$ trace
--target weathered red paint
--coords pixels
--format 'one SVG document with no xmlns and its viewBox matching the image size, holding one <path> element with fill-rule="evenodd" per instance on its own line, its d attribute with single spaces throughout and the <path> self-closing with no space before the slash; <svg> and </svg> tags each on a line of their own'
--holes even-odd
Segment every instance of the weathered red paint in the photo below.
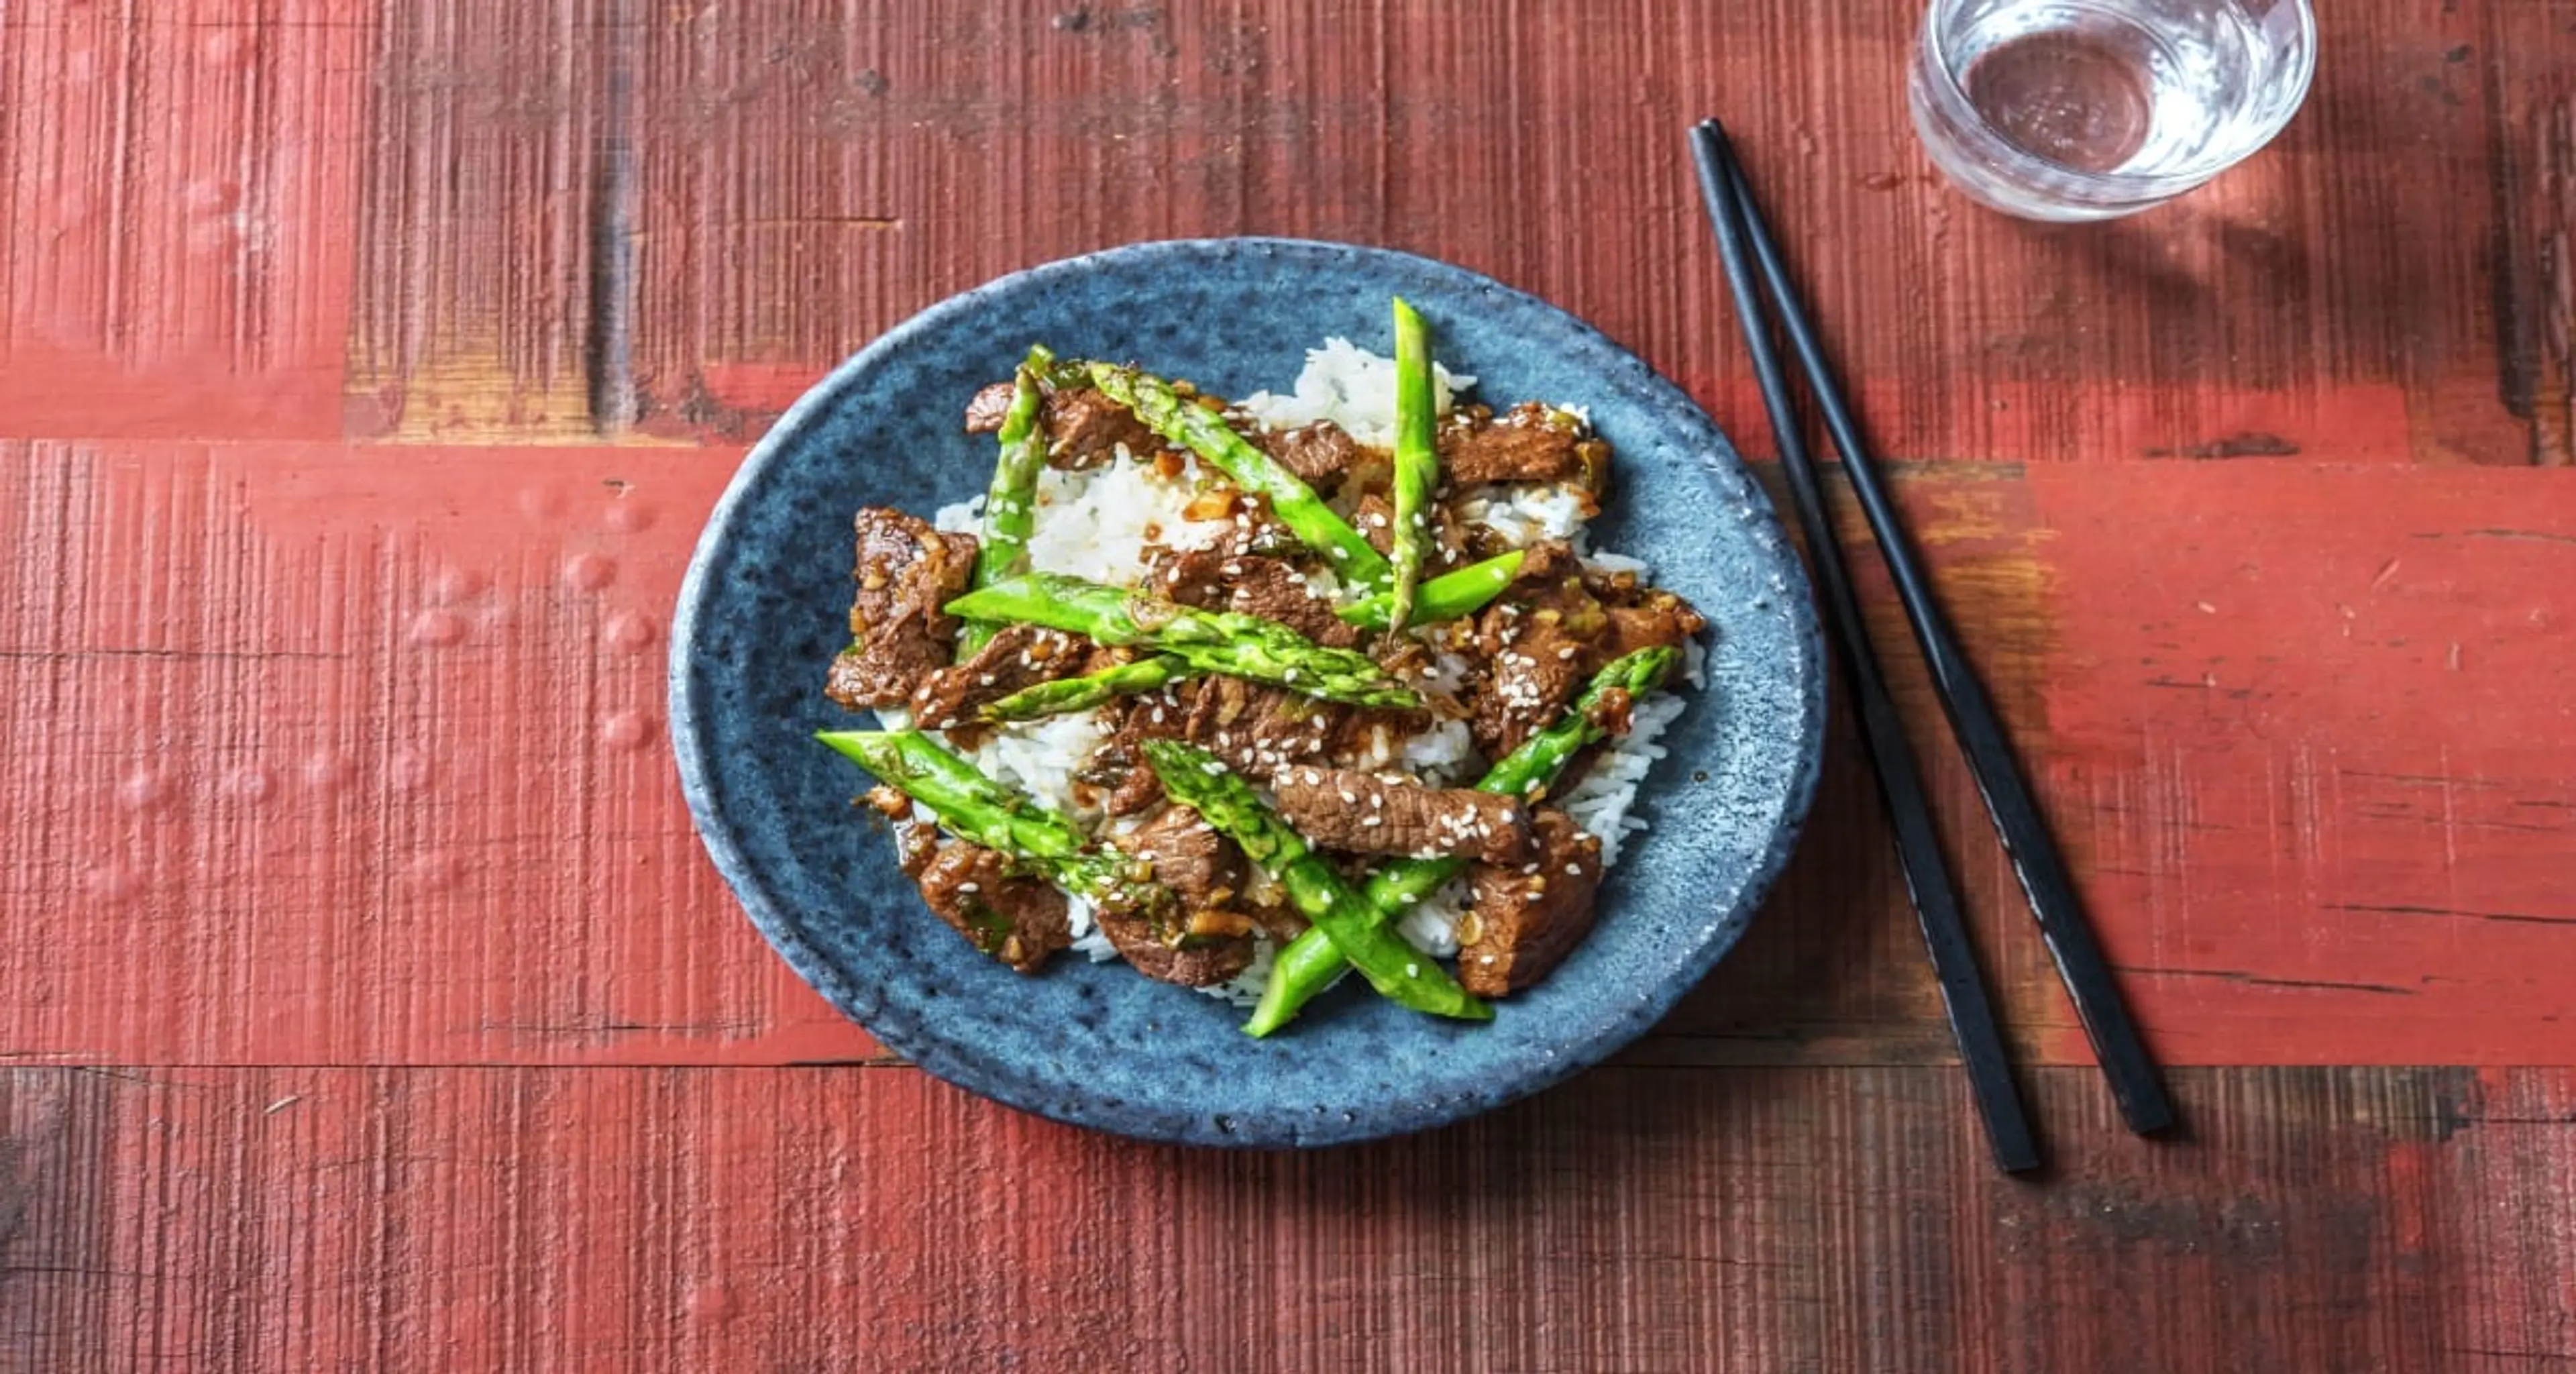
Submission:
<svg viewBox="0 0 2576 1374">
<path fill-rule="evenodd" d="M 1931 179 L 1902 111 L 1910 9 L 1646 4 L 955 7 L 797 1 L 738 11 L 577 0 L 513 7 L 285 0 L 35 1 L 0 17 L 0 734 L 0 1059 L 0 1358 L 40 1369 L 509 1366 L 1197 1368 L 2526 1368 L 2572 1358 L 2570 848 L 2576 753 L 2562 677 L 2576 504 L 2576 312 L 2564 261 L 2576 225 L 2575 50 L 2556 6 L 2359 0 L 2329 17 L 2316 95 L 2279 146 L 2211 188 L 2136 222 L 2061 231 L 1975 213 Z M 1769 451 L 1695 210 L 1679 129 L 1705 109 L 1736 125 L 1961 625 L 2015 729 L 2155 1045 L 2178 1071 L 2191 1138 L 2152 1147 L 2119 1134 L 1875 572 L 1862 576 L 2021 1057 L 2061 1169 L 2035 1188 L 1987 1174 L 1864 771 L 1838 738 L 1806 848 L 1742 948 L 1619 1066 L 1457 1131 L 1320 1157 L 1230 1158 L 1135 1147 L 1010 1115 L 892 1065 L 761 946 L 697 850 L 671 776 L 659 670 L 680 568 L 741 450 L 816 374 L 914 309 L 1018 266 L 1139 238 L 1264 231 L 1392 244 L 1484 269 L 1596 320 Z"/>
</svg>

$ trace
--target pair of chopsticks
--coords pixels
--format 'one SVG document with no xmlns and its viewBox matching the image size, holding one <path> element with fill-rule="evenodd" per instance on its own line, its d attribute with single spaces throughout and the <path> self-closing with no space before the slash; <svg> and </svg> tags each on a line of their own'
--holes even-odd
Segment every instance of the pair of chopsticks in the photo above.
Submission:
<svg viewBox="0 0 2576 1374">
<path fill-rule="evenodd" d="M 1811 552 L 1914 907 L 1997 1166 L 2008 1173 L 2036 1169 L 2041 1162 L 1963 921 L 1956 889 L 1939 849 L 1922 780 L 1868 636 L 1772 337 L 1774 321 L 1794 352 L 1896 587 L 1946 714 L 2125 1123 L 2141 1135 L 2171 1127 L 2175 1112 L 2082 910 L 2077 893 L 1987 696 L 1952 632 L 1861 435 L 1722 126 L 1712 118 L 1693 128 L 1692 141 L 1704 198 L 1806 542 Z"/>
</svg>

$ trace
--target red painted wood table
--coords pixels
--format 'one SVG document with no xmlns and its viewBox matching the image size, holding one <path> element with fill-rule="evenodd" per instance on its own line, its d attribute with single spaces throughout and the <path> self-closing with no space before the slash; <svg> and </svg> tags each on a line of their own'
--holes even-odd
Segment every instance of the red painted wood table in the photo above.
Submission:
<svg viewBox="0 0 2576 1374">
<path fill-rule="evenodd" d="M 1911 4 L 1011 4 L 23 0 L 0 7 L 0 762 L 0 1364 L 9 1369 L 2532 1370 L 2576 1363 L 2576 719 L 2576 189 L 2576 8 L 2560 0 L 2330 5 L 2315 98 L 2275 149 L 2187 202 L 2110 227 L 2042 230 L 1975 211 L 1933 177 L 1902 110 Z M 1395 244 L 1490 272 L 1592 319 L 1687 387 L 1758 454 L 1769 447 L 1694 199 L 1681 128 L 1710 110 L 1733 120 L 1805 264 L 1953 608 L 2008 713 L 2190 1128 L 2163 1144 L 2121 1132 L 1960 770 L 1936 750 L 1945 826 L 2058 1167 L 2036 1183 L 1989 1172 L 1864 772 L 1841 733 L 1800 859 L 1740 950 L 1652 1036 L 1566 1088 L 1436 1135 L 1306 1156 L 1209 1154 L 1098 1138 L 975 1101 L 894 1060 L 797 982 L 755 936 L 697 848 L 673 778 L 661 682 L 675 584 L 703 517 L 752 438 L 819 371 L 915 308 L 1012 268 L 1131 239 L 1259 231 Z M 1899 685 L 1920 739 L 1940 732 L 1910 652 Z M 1882 643 L 1903 642 L 1884 580 L 1866 580 Z"/>
</svg>

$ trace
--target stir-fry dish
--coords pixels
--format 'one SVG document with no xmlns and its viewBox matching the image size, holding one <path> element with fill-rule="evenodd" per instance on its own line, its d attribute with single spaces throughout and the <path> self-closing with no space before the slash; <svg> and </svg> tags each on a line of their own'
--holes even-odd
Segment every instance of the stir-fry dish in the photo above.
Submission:
<svg viewBox="0 0 2576 1374">
<path fill-rule="evenodd" d="M 965 429 L 998 437 L 989 492 L 926 520 L 896 509 L 859 510 L 851 643 L 830 666 L 827 695 L 878 724 L 821 738 L 879 780 L 866 802 L 890 819 L 903 863 L 930 909 L 993 959 L 1030 974 L 1067 949 L 1253 1006 L 1248 1032 L 1272 1033 L 1348 969 L 1400 1006 L 1466 1020 L 1547 976 L 1594 928 L 1598 888 L 1640 820 L 1634 804 L 1685 681 L 1696 682 L 1703 618 L 1632 559 L 1590 546 L 1586 531 L 1612 481 L 1612 454 L 1580 410 L 1527 400 L 1502 413 L 1452 399 L 1476 381 L 1434 364 L 1424 320 L 1396 300 L 1392 360 L 1334 338 L 1312 353 L 1292 392 L 1226 400 L 1123 364 L 1059 359 L 1043 347 L 966 404 Z"/>
</svg>

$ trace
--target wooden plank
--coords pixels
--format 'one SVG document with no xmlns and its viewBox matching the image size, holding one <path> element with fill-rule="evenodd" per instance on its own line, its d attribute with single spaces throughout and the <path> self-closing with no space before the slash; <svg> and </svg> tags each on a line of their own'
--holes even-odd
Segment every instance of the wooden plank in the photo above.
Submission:
<svg viewBox="0 0 2576 1374">
<path fill-rule="evenodd" d="M 986 9 L 799 0 L 703 23 L 692 10 L 561 0 L 481 23 L 476 7 L 449 0 L 388 11 L 374 96 L 350 376 L 353 433 L 458 441 L 586 433 L 582 347 L 602 310 L 631 311 L 631 349 L 620 366 L 646 433 L 748 439 L 822 368 L 917 308 L 1015 267 L 1135 239 L 1261 231 L 1385 243 L 1459 261 L 1560 302 L 1639 350 L 1751 434 L 1761 429 L 1689 185 L 1680 129 L 1702 109 L 1733 118 L 1886 445 L 1902 456 L 2060 462 L 2162 454 L 2321 455 L 2348 462 L 2563 461 L 2566 348 L 2566 173 L 2550 152 L 2573 62 L 2550 7 L 2468 0 L 2428 19 L 2396 0 L 2346 5 L 2325 29 L 2317 96 L 2276 149 L 2194 197 L 2131 224 L 2043 230 L 1976 210 L 1941 185 L 1912 136 L 1901 94 L 1912 9 L 1549 0 L 1492 15 L 1417 0 L 1370 10 L 1286 2 Z M 600 298 L 599 254 L 632 252 L 632 286 Z M 606 195 L 598 146 L 632 147 L 632 180 Z M 645 94 L 620 115 L 603 94 L 619 72 Z"/>
<path fill-rule="evenodd" d="M 0 791 L 28 857 L 0 878 L 1 962 L 0 1043 L 14 1053 L 108 1063 L 768 1063 L 877 1053 L 793 980 L 750 932 L 698 850 L 673 784 L 661 690 L 668 606 L 727 462 L 680 448 L 417 449 L 391 464 L 375 446 L 133 444 L 0 448 L 0 543 L 29 552 L 0 577 L 0 730 L 25 744 L 0 759 Z M 2576 583 L 2576 495 L 2548 473 L 2174 462 L 2088 469 L 1967 464 L 1908 471 L 1902 491 L 1961 622 L 2006 705 L 2156 1046 L 2175 1062 L 2565 1063 L 2569 908 L 2560 864 L 2576 808 L 2576 750 L 2549 682 Z M 1949 1053 L 1864 773 L 1837 754 L 1803 855 L 1751 938 L 1639 1055 L 1671 1062 L 1926 1063 Z M 2084 1055 L 1909 654 L 1895 653 L 1904 702 L 1927 753 L 1975 915 L 2025 1057 L 2079 1063 Z M 1883 643 L 1901 637 L 1885 587 L 1870 585 Z"/>
<path fill-rule="evenodd" d="M 353 265 L 347 228 L 355 213 L 370 43 L 356 5 L 322 0 L 186 0 L 125 7 L 36 0 L 0 14 L 0 209 L 0 427 L 9 435 L 324 437 L 338 435 Z"/>
<path fill-rule="evenodd" d="M 2575 1359 L 2576 1214 L 2561 1183 L 2576 1160 L 2576 1082 L 2560 1071 L 2193 1071 L 2175 1085 L 2203 1138 L 2155 1146 L 2124 1135 L 2085 1070 L 2033 1076 L 2061 1163 L 2045 1186 L 2001 1179 L 1985 1167 L 1955 1074 L 1942 1070 L 1605 1070 L 1503 1113 L 1429 1137 L 1317 1154 L 1228 1155 L 1133 1145 L 1045 1124 L 965 1097 L 910 1070 L 251 1070 L 136 1073 L 19 1068 L 0 1081 L 0 1361 L 57 1374 L 132 1368 L 390 1368 L 432 1350 L 441 1366 L 476 1368 L 941 1368 L 1678 1370 L 2383 1368 L 2522 1371 Z"/>
</svg>

